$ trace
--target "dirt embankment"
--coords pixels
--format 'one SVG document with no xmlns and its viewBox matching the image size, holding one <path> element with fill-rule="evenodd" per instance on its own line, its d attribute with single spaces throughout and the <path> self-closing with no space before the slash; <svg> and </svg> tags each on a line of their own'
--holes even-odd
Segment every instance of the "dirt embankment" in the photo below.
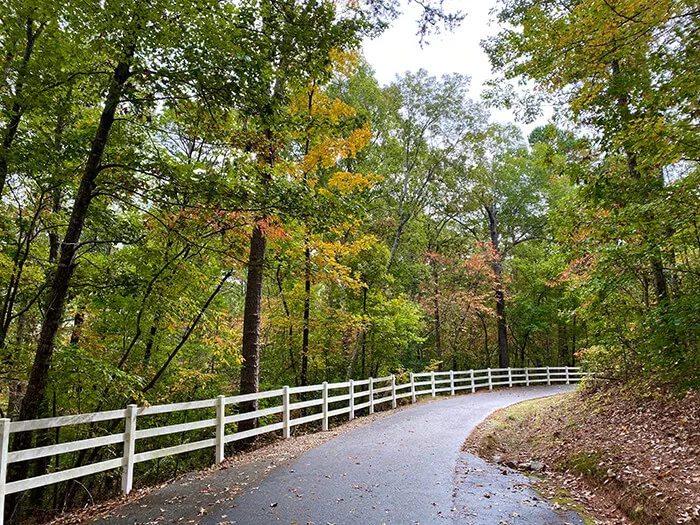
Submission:
<svg viewBox="0 0 700 525">
<path fill-rule="evenodd" d="M 526 469 L 533 461 L 545 464 L 539 487 L 547 496 L 575 502 L 599 523 L 610 524 L 636 523 L 662 525 L 669 524 L 700 523 L 700 393 L 693 391 L 679 398 L 660 389 L 642 391 L 638 388 L 621 389 L 617 388 L 590 388 L 568 395 L 525 402 L 495 413 L 476 430 L 465 444 L 465 449 L 490 461 L 506 462 L 516 468 Z"/>
</svg>

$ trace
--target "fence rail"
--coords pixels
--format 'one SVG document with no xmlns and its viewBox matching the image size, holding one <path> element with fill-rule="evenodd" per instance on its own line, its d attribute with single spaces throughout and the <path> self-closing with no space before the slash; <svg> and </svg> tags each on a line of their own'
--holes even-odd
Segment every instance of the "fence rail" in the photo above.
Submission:
<svg viewBox="0 0 700 525">
<path fill-rule="evenodd" d="M 329 418 L 345 415 L 350 420 L 354 419 L 358 411 L 366 409 L 371 415 L 378 406 L 390 403 L 391 408 L 396 408 L 399 399 L 408 399 L 414 404 L 419 396 L 445 394 L 454 395 L 467 391 L 473 393 L 478 389 L 578 382 L 585 374 L 577 367 L 541 367 L 537 368 L 510 368 L 439 372 L 411 373 L 408 382 L 397 384 L 395 376 L 295 387 L 286 386 L 281 389 L 237 396 L 219 396 L 213 399 L 142 407 L 130 405 L 125 409 L 14 422 L 8 419 L 0 419 L 0 525 L 3 521 L 5 495 L 11 494 L 118 468 L 122 468 L 121 489 L 127 495 L 133 488 L 135 464 L 155 459 L 207 448 L 214 448 L 216 464 L 224 461 L 224 444 L 280 430 L 283 438 L 290 438 L 292 427 L 320 420 L 322 430 L 329 430 Z M 20 480 L 7 481 L 8 464 L 103 447 L 111 445 L 122 445 L 122 456 L 95 463 L 74 467 Z M 123 420 L 123 428 L 114 434 L 9 452 L 10 435 L 14 433 L 104 422 Z M 211 428 L 210 438 L 158 449 L 137 452 L 137 443 L 156 437 L 182 433 Z M 154 415 L 172 413 L 180 411 L 197 411 L 205 417 L 190 422 L 137 429 L 137 423 Z M 280 404 L 245 413 L 227 414 L 227 407 L 231 413 L 243 402 L 254 400 L 273 400 L 279 398 Z M 272 418 L 278 420 L 250 430 L 227 432 L 227 426 L 254 418 Z M 307 409 L 318 409 L 318 413 L 306 414 Z M 319 396 L 308 400 L 309 395 Z"/>
</svg>

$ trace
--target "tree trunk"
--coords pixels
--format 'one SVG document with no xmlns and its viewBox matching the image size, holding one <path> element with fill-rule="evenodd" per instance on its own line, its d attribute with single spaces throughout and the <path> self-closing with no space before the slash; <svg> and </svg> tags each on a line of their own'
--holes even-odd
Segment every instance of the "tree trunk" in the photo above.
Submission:
<svg viewBox="0 0 700 525">
<path fill-rule="evenodd" d="M 302 344 L 301 367 L 300 385 L 304 386 L 308 385 L 309 332 L 310 306 L 311 284 L 311 267 L 310 248 L 307 240 L 305 248 L 305 288 L 304 301 L 303 324 Z"/>
<path fill-rule="evenodd" d="M 200 308 L 198 313 L 186 329 L 177 344 L 167 357 L 165 361 L 151 379 L 140 391 L 144 394 L 152 389 L 157 383 L 160 378 L 166 371 L 170 364 L 187 342 L 207 311 L 210 305 L 220 292 L 225 284 L 232 274 L 234 270 L 229 270 L 224 275 L 217 286 Z"/>
<path fill-rule="evenodd" d="M 287 332 L 287 350 L 289 354 L 291 368 L 296 378 L 297 370 L 296 361 L 294 352 L 293 341 L 294 332 L 291 314 L 284 292 L 281 275 L 281 265 L 278 265 L 276 273 L 276 278 L 280 296 L 284 310 L 288 325 Z"/>
<path fill-rule="evenodd" d="M 410 218 L 410 214 L 404 217 L 402 213 L 399 218 L 399 222 L 394 238 L 391 249 L 389 258 L 387 264 L 387 269 L 391 268 L 398 250 L 400 239 L 402 235 L 404 229 Z"/>
<path fill-rule="evenodd" d="M 367 377 L 366 370 L 366 357 L 367 343 L 366 338 L 367 340 L 366 332 L 364 332 L 364 336 L 362 340 L 361 351 L 361 363 L 362 377 L 365 378 Z"/>
<path fill-rule="evenodd" d="M 497 225 L 497 215 L 494 203 L 485 207 L 489 222 L 489 228 L 493 257 L 492 267 L 495 278 L 495 288 L 494 293 L 496 306 L 497 322 L 497 329 L 499 356 L 499 368 L 509 368 L 509 353 L 507 335 L 507 329 L 505 309 L 505 299 L 502 276 L 502 267 L 501 256 L 499 246 L 499 235 Z"/>
<path fill-rule="evenodd" d="M 260 227 L 255 225 L 251 234 L 249 255 L 246 282 L 246 290 L 244 310 L 242 348 L 243 365 L 241 371 L 239 393 L 244 394 L 257 393 L 259 389 L 260 336 L 261 312 L 264 278 L 264 266 L 266 250 L 266 239 Z M 269 150 L 266 155 L 266 160 L 270 169 L 274 168 L 276 156 L 272 127 L 268 127 L 265 132 Z M 273 97 L 270 105 L 267 109 L 272 115 L 275 103 L 281 100 L 284 89 L 283 77 L 278 77 L 273 87 Z M 250 430 L 257 427 L 257 418 L 238 422 L 237 431 Z M 257 410 L 258 404 L 257 400 L 253 400 L 239 404 L 239 411 L 243 413 Z M 255 437 L 237 442 L 237 447 L 243 449 L 247 448 L 254 442 Z M 270 173 L 263 171 L 263 181 L 266 185 L 272 183 Z M 284 69 L 285 58 L 282 56 L 280 68 Z M 245 149 L 252 151 L 253 145 L 249 144 Z M 263 27 L 267 27 L 267 22 L 263 20 Z"/>
<path fill-rule="evenodd" d="M 559 366 L 568 366 L 569 364 L 568 330 L 566 324 L 562 322 L 558 324 L 557 337 L 557 343 L 559 359 Z"/>
<path fill-rule="evenodd" d="M 95 180 L 100 171 L 100 167 L 103 155 L 114 120 L 117 106 L 120 101 L 125 83 L 131 75 L 129 62 L 120 62 L 114 71 L 114 75 L 111 83 L 79 188 L 76 195 L 66 233 L 61 245 L 58 265 L 52 280 L 45 316 L 41 328 L 38 344 L 30 377 L 20 413 L 20 420 L 34 419 L 38 416 L 40 405 L 43 399 L 54 349 L 54 344 L 62 319 L 65 302 L 70 282 L 76 265 L 75 258 L 95 186 Z"/>
<path fill-rule="evenodd" d="M 663 265 L 661 259 L 660 250 L 656 246 L 653 251 L 657 252 L 652 258 L 651 262 L 653 278 L 653 285 L 656 298 L 658 303 L 668 300 L 668 290 L 666 278 L 663 271 Z"/>
<path fill-rule="evenodd" d="M 575 364 L 576 357 L 577 339 L 576 335 L 577 327 L 576 323 L 577 317 L 575 312 L 572 317 L 572 340 L 571 357 L 569 365 L 573 367 L 576 363 Z"/>
<path fill-rule="evenodd" d="M 240 394 L 250 394 L 258 392 L 259 384 L 259 363 L 261 312 L 264 270 L 264 262 L 266 250 L 266 238 L 257 224 L 253 229 L 250 241 L 250 250 L 247 275 L 243 325 L 243 332 L 242 351 L 243 363 L 240 380 Z M 239 411 L 243 413 L 257 410 L 258 404 L 256 399 L 240 404 Z M 257 427 L 257 419 L 250 419 L 239 422 L 238 431 L 250 430 Z M 254 440 L 242 440 L 241 446 L 245 447 L 250 445 Z"/>
<path fill-rule="evenodd" d="M 526 350 L 529 338 L 530 332 L 528 331 L 524 334 L 522 343 L 519 347 L 520 367 L 526 367 Z"/>
<path fill-rule="evenodd" d="M 8 360 L 6 373 L 12 378 L 7 381 L 9 391 L 8 394 L 8 405 L 6 418 L 15 419 L 19 411 L 21 405 L 21 401 L 23 397 L 23 383 L 21 379 L 17 378 L 14 368 L 14 357 L 20 354 L 23 345 L 27 327 L 27 321 L 26 314 L 20 314 L 18 318 L 16 336 L 15 346 L 17 350 Z"/>
<path fill-rule="evenodd" d="M 55 262 L 58 258 L 60 247 L 60 236 L 53 227 L 48 233 L 49 241 L 49 262 Z M 61 192 L 59 188 L 56 188 L 53 193 L 52 213 L 57 214 L 61 212 Z"/>
<path fill-rule="evenodd" d="M 157 319 L 154 319 L 149 330 L 149 335 L 145 346 L 143 360 L 143 364 L 146 368 L 149 365 L 151 357 L 157 331 Z"/>
<path fill-rule="evenodd" d="M 60 247 L 60 237 L 56 228 L 52 226 L 49 230 L 48 234 L 49 242 L 49 262 L 53 264 L 58 259 Z M 57 156 L 60 156 L 63 144 L 63 134 L 65 125 L 63 112 L 59 110 L 54 136 L 54 149 Z M 59 185 L 51 190 L 52 204 L 52 214 L 58 215 L 61 211 L 62 207 L 62 190 Z"/>
<path fill-rule="evenodd" d="M 80 334 L 82 326 L 84 322 L 84 314 L 79 311 L 74 314 L 73 326 L 69 343 L 72 346 L 78 345 L 80 341 Z"/>
<path fill-rule="evenodd" d="M 358 344 L 356 344 L 347 373 L 347 379 L 355 378 L 355 368 L 360 350 L 362 353 L 362 373 L 364 378 L 364 358 L 366 334 L 367 334 L 366 328 L 363 328 L 360 332 L 358 340 Z M 363 316 L 366 317 L 367 311 L 367 297 L 368 287 L 363 287 Z"/>
<path fill-rule="evenodd" d="M 661 251 L 656 243 L 654 232 L 644 232 L 644 236 L 651 245 L 654 253 L 650 260 L 654 291 L 658 303 L 665 302 L 668 298 L 668 292 L 666 279 L 663 270 Z M 642 177 L 638 167 L 638 154 L 628 145 L 624 143 L 623 147 L 627 160 L 628 171 L 632 179 L 636 181 L 640 181 Z M 620 120 L 624 123 L 629 122 L 633 117 L 630 108 L 629 95 L 625 92 L 620 92 L 616 97 L 620 115 Z M 614 78 L 620 75 L 620 61 L 616 58 L 611 61 L 612 78 Z M 649 223 L 653 225 L 653 211 L 651 215 Z"/>
<path fill-rule="evenodd" d="M 61 324 L 70 282 L 76 265 L 75 258 L 95 186 L 95 181 L 100 171 L 102 159 L 112 126 L 114 122 L 116 109 L 120 101 L 125 84 L 131 75 L 130 65 L 135 49 L 132 47 L 125 61 L 120 62 L 115 69 L 81 181 L 75 199 L 65 235 L 61 245 L 57 268 L 53 276 L 41 330 L 30 376 L 20 410 L 19 420 L 31 420 L 39 417 L 47 385 L 49 371 L 53 357 L 55 340 Z M 13 443 L 13 450 L 30 448 L 32 440 L 32 432 L 17 433 Z M 29 462 L 20 462 L 13 471 L 14 479 L 26 478 L 28 472 Z M 12 502 L 7 509 L 12 508 Z"/>
<path fill-rule="evenodd" d="M 475 312 L 481 322 L 484 335 L 484 342 L 485 362 L 487 367 L 490 367 L 490 360 L 491 362 L 489 348 L 488 332 L 488 328 L 485 320 L 482 314 L 478 310 Z"/>
<path fill-rule="evenodd" d="M 509 361 L 509 353 L 507 337 L 507 329 L 505 317 L 505 303 L 503 289 L 498 289 L 495 295 L 496 301 L 496 305 L 498 336 L 499 360 L 499 368 L 507 368 L 510 366 Z"/>
<path fill-rule="evenodd" d="M 438 368 L 439 372 L 443 370 L 442 357 L 441 334 L 440 304 L 439 297 L 439 275 L 436 261 L 433 259 L 431 262 L 434 293 L 434 323 L 435 335 L 436 357 L 439 362 Z"/>
<path fill-rule="evenodd" d="M 44 207 L 42 195 L 37 204 L 35 210 L 24 234 L 20 230 L 16 252 L 13 258 L 12 270 L 5 295 L 0 310 L 0 350 L 5 347 L 6 339 L 9 333 L 11 324 L 16 315 L 14 312 L 17 299 L 19 295 L 25 265 L 29 258 L 32 242 L 36 235 L 39 219 Z"/>
</svg>

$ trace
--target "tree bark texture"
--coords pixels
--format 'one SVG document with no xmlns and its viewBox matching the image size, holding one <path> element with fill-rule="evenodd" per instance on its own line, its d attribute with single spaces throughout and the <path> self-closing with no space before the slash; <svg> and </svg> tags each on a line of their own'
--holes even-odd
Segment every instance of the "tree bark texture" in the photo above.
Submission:
<svg viewBox="0 0 700 525">
<path fill-rule="evenodd" d="M 497 219 L 497 214 L 494 203 L 489 205 L 485 207 L 489 222 L 489 228 L 492 250 L 493 248 L 493 259 L 492 268 L 494 272 L 495 280 L 495 288 L 494 293 L 496 306 L 499 366 L 501 368 L 509 368 L 509 354 L 505 308 L 505 299 L 502 276 L 502 266 Z"/>
<path fill-rule="evenodd" d="M 253 229 L 250 241 L 250 251 L 247 272 L 243 327 L 242 355 L 243 359 L 240 381 L 240 394 L 258 393 L 259 377 L 259 362 L 261 310 L 264 270 L 264 264 L 266 249 L 266 238 L 257 224 Z M 250 430 L 257 426 L 257 419 L 250 419 L 239 422 L 238 431 Z M 239 410 L 243 413 L 257 410 L 258 405 L 257 400 L 241 403 Z M 249 444 L 250 440 L 242 445 Z"/>
</svg>

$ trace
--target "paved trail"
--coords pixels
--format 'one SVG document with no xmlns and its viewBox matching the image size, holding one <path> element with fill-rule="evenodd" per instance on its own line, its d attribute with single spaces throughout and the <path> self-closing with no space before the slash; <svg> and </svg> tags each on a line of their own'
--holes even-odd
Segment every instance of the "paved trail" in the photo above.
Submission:
<svg viewBox="0 0 700 525">
<path fill-rule="evenodd" d="M 571 386 L 551 386 L 494 391 L 457 397 L 417 406 L 391 415 L 338 437 L 292 461 L 272 469 L 233 500 L 219 499 L 216 504 L 208 507 L 206 515 L 190 517 L 183 512 L 179 519 L 172 519 L 172 511 L 154 522 L 143 507 L 143 519 L 138 519 L 138 505 L 119 513 L 121 517 L 98 521 L 104 523 L 129 525 L 151 523 L 197 523 L 201 525 L 268 525 L 277 523 L 303 525 L 462 524 L 477 525 L 522 524 L 543 525 L 583 524 L 583 520 L 574 514 L 554 510 L 528 487 L 528 479 L 516 472 L 490 465 L 460 450 L 463 442 L 476 425 L 495 410 L 523 400 L 546 396 L 571 390 Z M 236 474 L 226 470 L 209 475 L 207 486 L 222 486 L 218 477 Z M 160 498 L 178 496 L 177 484 L 172 484 Z M 184 496 L 190 489 L 184 482 L 179 490 Z M 150 508 L 158 506 L 158 493 L 155 501 L 147 502 Z"/>
</svg>

